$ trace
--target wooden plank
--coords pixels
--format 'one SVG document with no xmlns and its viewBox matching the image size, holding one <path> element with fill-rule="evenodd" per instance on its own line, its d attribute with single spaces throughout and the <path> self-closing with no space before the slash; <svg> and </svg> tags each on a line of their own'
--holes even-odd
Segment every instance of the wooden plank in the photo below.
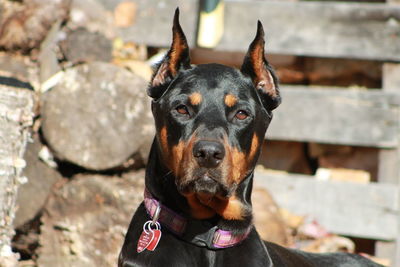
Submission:
<svg viewBox="0 0 400 267">
<path fill-rule="evenodd" d="M 375 244 L 375 251 L 374 255 L 379 258 L 386 259 L 387 259 L 390 261 L 390 265 L 388 266 L 394 267 L 399 266 L 395 264 L 395 260 L 394 257 L 396 253 L 396 242 L 390 241 L 392 242 L 378 241 Z"/>
<path fill-rule="evenodd" d="M 266 32 L 268 53 L 332 57 L 341 57 L 386 60 L 400 60 L 400 7 L 393 5 L 367 3 L 303 2 L 271 1 L 239 1 L 231 0 L 225 2 L 225 28 L 223 37 L 216 49 L 227 51 L 246 51 L 255 34 L 257 18 L 263 22 Z M 130 27 L 120 29 L 119 33 L 124 40 L 152 46 L 167 47 L 171 44 L 171 30 L 173 11 L 179 5 L 181 12 L 181 24 L 188 38 L 189 44 L 194 48 L 197 28 L 198 6 L 198 0 L 173 0 L 169 1 L 145 0 L 134 0 L 138 8 L 136 15 L 135 23 Z M 106 0 L 110 2 L 119 2 L 116 0 Z"/>
<path fill-rule="evenodd" d="M 397 63 L 385 63 L 383 66 L 383 89 L 387 91 L 389 91 L 396 92 L 400 94 L 400 65 Z"/>
<path fill-rule="evenodd" d="M 379 155 L 378 176 L 378 181 L 381 183 L 390 183 L 400 189 L 400 145 L 394 149 L 388 150 L 381 150 Z M 400 95 L 400 64 L 385 63 L 383 67 L 383 90 L 386 92 L 392 92 Z M 397 239 L 390 244 L 378 241 L 376 245 L 376 255 L 379 257 L 384 257 L 389 258 L 393 262 L 392 266 L 400 266 L 400 222 L 398 222 L 398 232 Z M 398 136 L 400 136 L 400 128 L 398 131 Z M 400 116 L 398 116 L 398 121 L 400 121 Z"/>
<path fill-rule="evenodd" d="M 400 7 L 393 5 L 367 3 L 307 2 L 251 1 L 226 1 L 225 22 L 225 29 L 223 37 L 216 49 L 222 50 L 241 51 L 246 50 L 250 42 L 254 38 L 257 19 L 262 21 L 266 32 L 268 53 L 304 55 L 312 56 L 357 58 L 400 61 Z"/>
<path fill-rule="evenodd" d="M 399 185 L 400 183 L 400 150 L 398 146 L 393 149 L 387 150 L 381 150 L 379 157 L 378 180 L 379 182 L 388 183 Z M 392 93 L 400 95 L 400 64 L 385 63 L 383 67 L 383 91 Z M 398 121 L 400 121 L 400 114 L 397 118 Z M 400 135 L 400 132 L 397 132 L 398 136 Z"/>
<path fill-rule="evenodd" d="M 216 49 L 227 51 L 246 51 L 255 34 L 257 19 L 261 20 L 265 27 L 267 39 L 267 53 L 333 57 L 357 58 L 400 61 L 400 7 L 392 5 L 369 3 L 305 2 L 271 1 L 243 1 L 231 0 L 225 2 L 225 13 L 224 34 Z M 197 29 L 198 5 L 198 0 L 168 0 L 134 0 L 138 8 L 134 24 L 128 28 L 119 28 L 119 33 L 123 40 L 159 47 L 168 47 L 171 42 L 171 30 L 173 11 L 179 5 L 181 12 L 181 24 L 188 38 L 189 45 L 194 48 Z M 116 0 L 106 0 L 110 2 L 119 2 Z"/>
<path fill-rule="evenodd" d="M 324 227 L 331 232 L 339 234 L 367 238 L 389 240 L 395 240 L 397 233 L 397 228 L 399 216 L 399 205 L 397 188 L 390 185 L 373 183 L 369 184 L 355 184 L 347 182 L 322 181 L 316 180 L 311 176 L 299 175 L 286 175 L 272 174 L 258 170 L 255 174 L 255 186 L 259 186 L 264 187 L 269 190 L 280 207 L 287 209 L 292 212 L 299 215 L 306 215 L 316 219 Z"/>
<path fill-rule="evenodd" d="M 378 90 L 345 90 L 337 88 L 296 86 L 283 86 L 281 90 L 283 102 L 276 110 L 270 128 L 267 132 L 267 138 L 275 140 L 282 140 L 305 141 L 324 143 L 392 148 L 398 146 L 399 109 L 400 95 L 389 93 Z"/>
<path fill-rule="evenodd" d="M 198 0 L 133 0 L 137 5 L 137 10 L 134 23 L 132 26 L 119 29 L 119 34 L 124 41 L 130 41 L 141 44 L 145 44 L 149 46 L 162 47 L 169 47 L 172 41 L 172 22 L 175 9 L 178 7 L 180 8 L 180 22 L 185 33 L 190 46 L 194 47 L 195 43 L 196 35 L 198 11 Z M 106 0 L 109 2 L 119 2 L 119 0 Z"/>
<path fill-rule="evenodd" d="M 400 161 L 399 149 L 395 148 L 393 149 L 383 149 L 379 151 L 378 175 L 378 182 L 382 183 L 386 183 L 390 184 L 399 185 L 400 181 L 399 170 L 398 165 L 399 167 Z"/>
</svg>

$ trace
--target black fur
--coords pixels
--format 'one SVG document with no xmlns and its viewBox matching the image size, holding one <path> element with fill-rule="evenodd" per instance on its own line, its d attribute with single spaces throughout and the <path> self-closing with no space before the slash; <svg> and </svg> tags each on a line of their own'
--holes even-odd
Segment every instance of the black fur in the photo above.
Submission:
<svg viewBox="0 0 400 267">
<path fill-rule="evenodd" d="M 178 11 L 174 17 L 173 43 L 169 52 L 156 70 L 148 90 L 149 95 L 153 98 L 152 108 L 156 126 L 156 135 L 150 153 L 146 173 L 146 189 L 161 203 L 192 221 L 201 222 L 230 231 L 234 234 L 242 234 L 251 227 L 250 235 L 241 243 L 234 247 L 222 249 L 210 249 L 198 246 L 184 240 L 163 228 L 161 239 L 155 251 L 145 251 L 137 253 L 136 248 L 144 223 L 150 219 L 143 204 L 139 206 L 132 219 L 119 258 L 119 267 L 136 266 L 174 267 L 183 266 L 291 266 L 295 267 L 316 266 L 350 266 L 355 267 L 380 266 L 360 256 L 342 253 L 326 254 L 312 254 L 281 247 L 275 244 L 263 242 L 252 225 L 252 213 L 251 196 L 253 177 L 253 172 L 266 131 L 272 118 L 271 111 L 277 107 L 281 101 L 278 89 L 278 80 L 264 56 L 264 33 L 259 22 L 256 38 L 250 45 L 241 70 L 217 64 L 210 64 L 191 66 L 186 39 L 179 24 Z M 196 152 L 201 141 L 207 141 L 207 145 L 203 149 L 223 148 L 224 151 L 206 158 L 205 153 L 193 153 L 192 148 L 196 143 Z M 203 165 L 203 161 L 209 161 L 213 164 Z"/>
</svg>

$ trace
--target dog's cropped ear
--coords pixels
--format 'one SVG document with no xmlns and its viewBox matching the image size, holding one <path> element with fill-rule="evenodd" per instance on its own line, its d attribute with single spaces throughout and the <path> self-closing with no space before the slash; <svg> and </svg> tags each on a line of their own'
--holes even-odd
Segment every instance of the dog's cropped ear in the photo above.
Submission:
<svg viewBox="0 0 400 267">
<path fill-rule="evenodd" d="M 156 68 L 151 81 L 150 86 L 148 89 L 148 95 L 153 98 L 157 98 L 161 97 L 164 92 L 173 79 L 178 73 L 180 70 L 187 69 L 191 68 L 190 63 L 189 49 L 185 35 L 180 25 L 179 20 L 179 9 L 177 8 L 174 16 L 172 34 L 173 32 L 173 38 L 171 46 L 167 54 Z"/>
<path fill-rule="evenodd" d="M 281 100 L 278 87 L 278 80 L 274 73 L 272 68 L 267 61 L 264 54 L 264 32 L 263 27 L 260 21 L 258 21 L 257 33 L 255 38 L 250 45 L 241 68 L 241 72 L 246 75 L 250 76 L 264 106 L 266 110 L 273 110 L 280 104 Z"/>
</svg>

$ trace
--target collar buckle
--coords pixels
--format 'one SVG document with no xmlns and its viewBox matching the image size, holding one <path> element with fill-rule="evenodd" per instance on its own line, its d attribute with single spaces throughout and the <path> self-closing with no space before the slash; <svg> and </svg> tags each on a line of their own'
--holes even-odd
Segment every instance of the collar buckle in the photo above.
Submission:
<svg viewBox="0 0 400 267">
<path fill-rule="evenodd" d="M 201 221 L 196 221 L 194 220 L 189 223 L 184 235 L 183 238 L 196 245 L 202 247 L 206 247 L 210 249 L 216 249 L 216 247 L 214 247 L 214 241 L 215 235 L 218 229 L 218 226 L 213 226 L 207 222 Z"/>
</svg>

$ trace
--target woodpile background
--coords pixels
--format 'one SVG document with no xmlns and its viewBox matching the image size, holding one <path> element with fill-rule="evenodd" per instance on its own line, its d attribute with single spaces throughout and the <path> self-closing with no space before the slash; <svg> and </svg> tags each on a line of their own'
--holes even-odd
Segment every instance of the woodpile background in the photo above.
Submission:
<svg viewBox="0 0 400 267">
<path fill-rule="evenodd" d="M 215 51 L 196 48 L 194 42 L 196 1 L 178 1 L 60 0 L 0 0 L 0 266 L 74 266 L 115 266 L 118 253 L 133 212 L 142 199 L 144 187 L 144 168 L 154 133 L 153 121 L 146 89 L 151 73 L 151 63 L 164 52 L 170 38 L 173 9 L 179 5 L 182 13 L 181 23 L 193 48 L 191 52 L 192 62 L 196 64 L 215 62 L 239 67 L 254 31 L 232 34 L 233 28 L 226 28 L 226 35 L 237 39 L 224 38 Z M 347 144 L 343 133 L 338 133 L 339 143 L 333 144 L 325 141 L 324 137 L 336 135 L 331 121 L 336 122 L 334 117 L 323 120 L 312 112 L 300 114 L 302 120 L 315 121 L 316 128 L 308 128 L 301 132 L 298 123 L 287 124 L 287 117 L 296 113 L 305 105 L 313 108 L 317 96 L 321 103 L 328 103 L 337 110 L 346 109 L 347 101 L 358 102 L 362 97 L 368 105 L 378 106 L 377 114 L 388 113 L 384 120 L 377 120 L 371 131 L 375 132 L 384 127 L 391 127 L 395 113 L 384 105 L 386 98 L 371 100 L 362 93 L 382 86 L 383 62 L 372 59 L 327 58 L 293 55 L 289 52 L 285 55 L 275 53 L 268 56 L 284 85 L 298 85 L 300 89 L 287 86 L 283 89 L 284 100 L 294 104 L 291 109 L 283 107 L 286 117 L 275 116 L 280 128 L 285 130 L 284 137 L 276 128 L 271 129 L 270 139 L 264 145 L 257 177 L 268 176 L 270 180 L 257 180 L 253 196 L 256 225 L 263 238 L 287 246 L 315 252 L 346 251 L 374 254 L 376 244 L 373 238 L 337 235 L 334 227 L 323 225 L 309 213 L 299 212 L 281 206 L 287 188 L 279 187 L 280 182 L 286 186 L 285 177 L 290 173 L 297 182 L 290 187 L 294 196 L 308 190 L 302 183 L 312 182 L 307 177 L 315 176 L 365 185 L 378 180 L 381 153 L 379 148 L 368 143 L 375 137 L 362 134 L 371 128 L 369 124 L 361 125 L 359 143 Z M 329 102 L 332 90 L 304 96 L 307 86 L 351 87 L 361 89 L 361 94 L 350 95 L 337 88 L 337 100 Z M 267 188 L 275 192 L 282 192 L 277 205 Z M 389 264 L 392 256 L 383 254 L 382 263 Z M 332 200 L 344 205 L 352 199 Z M 333 58 L 332 49 L 328 47 L 324 53 Z M 234 15 L 236 3 L 227 6 Z M 384 136 L 382 142 L 390 143 L 393 138 Z M 276 43 L 285 44 L 283 35 Z M 321 142 L 307 139 L 310 134 Z M 154 24 L 154 16 L 163 23 Z M 140 42 L 140 36 L 146 36 L 146 42 Z M 397 105 L 395 97 L 391 101 Z"/>
</svg>

